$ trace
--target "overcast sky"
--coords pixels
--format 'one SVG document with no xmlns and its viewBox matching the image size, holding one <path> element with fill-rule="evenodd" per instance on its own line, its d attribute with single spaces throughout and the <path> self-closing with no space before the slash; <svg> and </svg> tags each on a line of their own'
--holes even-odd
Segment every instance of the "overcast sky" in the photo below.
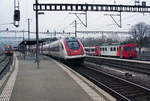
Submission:
<svg viewBox="0 0 150 101">
<path fill-rule="evenodd" d="M 104 16 L 104 14 L 119 14 L 117 13 L 111 12 L 113 13 L 107 12 L 88 12 L 88 27 L 86 28 L 82 25 L 79 24 L 78 26 L 78 30 L 91 30 L 95 31 L 96 30 L 100 31 L 105 30 L 105 31 L 109 30 L 114 31 L 112 30 L 119 31 L 128 31 L 129 28 L 133 25 L 140 22 L 144 22 L 148 24 L 150 24 L 150 14 L 134 13 L 122 13 L 122 28 L 118 28 L 113 21 L 110 16 Z M 0 0 L 0 30 L 8 28 L 11 29 L 24 30 L 22 29 L 27 30 L 27 19 L 30 18 L 31 20 L 31 31 L 35 31 L 35 13 L 33 10 L 33 3 L 36 1 L 34 0 L 19 0 L 20 2 L 21 17 L 20 26 L 21 27 L 17 28 L 13 27 L 15 26 L 8 24 L 13 22 L 13 5 L 14 1 L 12 0 Z M 62 30 L 69 31 L 74 31 L 74 29 L 73 25 L 69 25 L 76 19 L 75 15 L 69 14 L 69 12 L 45 12 L 45 14 L 39 16 L 39 31 L 44 31 L 48 30 L 53 31 L 64 31 Z M 85 3 L 106 4 L 114 4 L 114 0 L 39 0 L 40 3 Z M 136 0 L 116 0 L 116 4 L 127 4 L 134 5 L 134 1 Z M 146 1 L 148 6 L 150 6 L 150 0 L 140 0 L 142 1 Z M 119 17 L 115 17 L 116 21 L 119 23 Z M 82 20 L 84 20 L 84 16 L 80 16 Z M 7 25 L 2 25 L 5 24 Z"/>
</svg>

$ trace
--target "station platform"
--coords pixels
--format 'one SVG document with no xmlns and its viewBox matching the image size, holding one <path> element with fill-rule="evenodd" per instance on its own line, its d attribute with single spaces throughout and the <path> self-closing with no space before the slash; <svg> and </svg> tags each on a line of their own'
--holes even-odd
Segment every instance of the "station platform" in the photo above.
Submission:
<svg viewBox="0 0 150 101">
<path fill-rule="evenodd" d="M 98 95 L 95 91 L 83 82 L 78 82 L 75 80 L 70 76 L 68 74 L 65 70 L 62 69 L 62 65 L 49 57 L 42 56 L 40 62 L 40 67 L 38 70 L 36 66 L 35 60 L 32 59 L 36 57 L 29 56 L 24 59 L 19 56 L 17 56 L 16 61 L 16 66 L 14 71 L 8 81 L 4 89 L 4 90 L 7 90 L 2 92 L 3 93 L 4 92 L 4 97 L 1 97 L 0 100 L 7 101 L 106 101 Z M 84 85 L 84 87 L 81 86 L 80 83 Z"/>
</svg>

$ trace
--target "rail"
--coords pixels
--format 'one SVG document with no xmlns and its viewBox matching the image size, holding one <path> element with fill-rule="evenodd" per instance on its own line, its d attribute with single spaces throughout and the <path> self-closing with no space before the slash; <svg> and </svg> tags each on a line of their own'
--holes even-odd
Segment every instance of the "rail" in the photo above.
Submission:
<svg viewBox="0 0 150 101">
<path fill-rule="evenodd" d="M 87 78 L 98 86 L 103 89 L 107 92 L 113 96 L 118 100 L 116 101 L 145 101 L 149 96 L 150 98 L 150 89 L 146 88 L 141 86 L 128 81 L 117 77 L 113 75 L 108 74 L 93 68 L 88 65 L 84 64 L 86 65 L 79 67 L 81 68 L 74 68 L 75 70 Z M 145 100 L 141 100 L 141 98 L 143 99 Z"/>
<path fill-rule="evenodd" d="M 2 78 L 6 73 L 7 72 L 8 72 L 10 68 L 9 67 L 11 66 L 9 66 L 12 62 L 13 61 L 12 58 L 14 57 L 4 57 L 0 62 L 0 79 L 2 79 Z"/>
</svg>

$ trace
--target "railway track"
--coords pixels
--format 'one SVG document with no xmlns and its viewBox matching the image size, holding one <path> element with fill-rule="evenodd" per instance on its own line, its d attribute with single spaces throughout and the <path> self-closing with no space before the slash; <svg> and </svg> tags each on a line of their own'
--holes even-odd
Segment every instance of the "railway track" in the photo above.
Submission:
<svg viewBox="0 0 150 101">
<path fill-rule="evenodd" d="M 4 58 L 0 60 L 0 78 L 1 80 L 3 76 L 9 71 L 11 63 L 12 63 L 12 58 L 14 57 L 6 56 Z"/>
<path fill-rule="evenodd" d="M 74 70 L 78 72 L 82 75 L 84 76 L 101 88 L 117 99 L 117 101 L 149 101 L 150 97 L 150 89 L 144 87 L 128 81 L 115 76 L 101 71 L 90 66 L 86 65 L 80 67 L 79 68 L 73 67 Z"/>
<path fill-rule="evenodd" d="M 149 66 L 150 68 L 150 63 L 146 62 L 146 64 L 143 60 L 143 63 L 141 60 L 141 62 L 134 60 L 134 62 L 132 62 L 132 60 L 117 59 L 113 58 L 115 59 L 110 58 L 106 59 L 108 58 L 105 58 L 91 57 L 86 57 L 85 61 L 86 60 L 88 62 L 89 62 L 101 65 L 107 65 L 113 67 L 119 68 L 131 71 L 145 74 L 150 75 L 150 70 Z"/>
<path fill-rule="evenodd" d="M 0 63 L 2 63 L 6 58 L 7 57 L 3 54 L 4 55 L 0 55 Z"/>
</svg>

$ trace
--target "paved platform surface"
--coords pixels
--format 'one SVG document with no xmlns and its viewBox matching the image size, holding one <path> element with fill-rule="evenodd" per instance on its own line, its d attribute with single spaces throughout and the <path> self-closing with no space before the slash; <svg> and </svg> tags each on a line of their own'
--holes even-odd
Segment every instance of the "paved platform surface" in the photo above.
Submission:
<svg viewBox="0 0 150 101">
<path fill-rule="evenodd" d="M 19 69 L 15 83 L 10 99 L 10 101 L 92 101 L 92 99 L 76 82 L 64 71 L 55 63 L 49 58 L 42 58 L 41 62 L 40 63 L 40 69 L 38 69 L 37 70 L 36 65 L 32 59 L 29 59 L 32 57 L 29 57 L 24 60 L 22 58 L 18 58 L 19 62 L 19 66 L 18 64 Z"/>
</svg>

